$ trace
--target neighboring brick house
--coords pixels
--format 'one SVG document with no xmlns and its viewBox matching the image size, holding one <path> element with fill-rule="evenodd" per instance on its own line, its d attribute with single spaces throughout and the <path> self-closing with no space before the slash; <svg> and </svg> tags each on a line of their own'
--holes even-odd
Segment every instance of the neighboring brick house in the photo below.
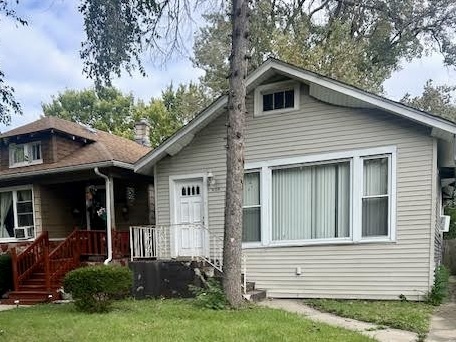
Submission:
<svg viewBox="0 0 456 342">
<path fill-rule="evenodd" d="M 4 252 L 14 246 L 28 244 L 46 230 L 51 241 L 63 240 L 67 236 L 77 227 L 82 230 L 105 230 L 107 226 L 103 209 L 106 209 L 106 179 L 96 173 L 95 169 L 107 176 L 110 182 L 111 222 L 112 229 L 126 231 L 130 225 L 150 223 L 152 187 L 152 178 L 133 173 L 133 164 L 151 149 L 130 140 L 54 117 L 45 117 L 31 123 L 9 131 L 0 135 L 0 251 Z"/>
</svg>

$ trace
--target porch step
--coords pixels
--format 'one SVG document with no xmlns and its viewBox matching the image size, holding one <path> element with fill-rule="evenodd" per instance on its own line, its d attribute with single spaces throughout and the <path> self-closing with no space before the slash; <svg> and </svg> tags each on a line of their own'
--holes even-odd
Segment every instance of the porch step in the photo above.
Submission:
<svg viewBox="0 0 456 342">
<path fill-rule="evenodd" d="M 266 291 L 264 290 L 257 289 L 255 290 L 249 291 L 245 294 L 243 294 L 244 299 L 245 299 L 252 302 L 258 302 L 266 298 Z"/>
<path fill-rule="evenodd" d="M 13 291 L 8 293 L 8 299 L 2 299 L 1 302 L 3 304 L 8 304 L 12 305 L 16 304 L 25 305 L 30 305 L 39 303 L 43 303 L 58 299 L 58 293 L 55 291 L 31 290 L 24 291 L 20 290 L 21 291 Z M 17 300 L 20 303 L 16 303 Z"/>
</svg>

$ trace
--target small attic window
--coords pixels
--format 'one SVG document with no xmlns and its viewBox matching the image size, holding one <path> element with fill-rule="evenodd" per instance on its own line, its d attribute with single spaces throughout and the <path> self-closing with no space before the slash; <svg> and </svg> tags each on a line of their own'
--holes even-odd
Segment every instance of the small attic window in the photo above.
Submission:
<svg viewBox="0 0 456 342">
<path fill-rule="evenodd" d="M 18 167 L 39 164 L 43 163 L 41 147 L 41 141 L 23 144 L 10 144 L 9 149 L 9 168 Z"/>
<path fill-rule="evenodd" d="M 284 82 L 278 82 L 260 86 L 255 89 L 255 105 L 254 112 L 255 116 L 260 115 L 275 114 L 293 111 L 299 109 L 299 83 L 292 81 L 286 81 Z"/>
</svg>

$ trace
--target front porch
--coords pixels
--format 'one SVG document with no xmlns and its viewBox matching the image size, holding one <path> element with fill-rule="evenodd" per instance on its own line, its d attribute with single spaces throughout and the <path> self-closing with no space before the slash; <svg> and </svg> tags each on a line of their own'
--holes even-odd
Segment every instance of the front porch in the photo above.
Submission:
<svg viewBox="0 0 456 342">
<path fill-rule="evenodd" d="M 19 253 L 14 246 L 11 250 L 11 254 L 13 274 L 14 290 L 8 293 L 8 298 L 1 303 L 13 303 L 30 304 L 54 300 L 59 298 L 58 290 L 60 289 L 63 278 L 70 271 L 91 262 L 102 262 L 108 258 L 108 239 L 106 231 L 89 231 L 76 229 L 64 240 L 55 247 L 51 246 L 48 231 L 44 232 L 30 245 L 26 249 Z M 124 264 L 130 255 L 128 231 L 112 231 L 112 252 L 113 262 L 119 262 Z"/>
</svg>

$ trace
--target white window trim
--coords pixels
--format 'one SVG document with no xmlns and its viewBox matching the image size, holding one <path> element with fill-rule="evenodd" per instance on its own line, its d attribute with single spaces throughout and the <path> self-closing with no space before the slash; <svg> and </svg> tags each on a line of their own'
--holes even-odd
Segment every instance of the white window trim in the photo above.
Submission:
<svg viewBox="0 0 456 342">
<path fill-rule="evenodd" d="M 259 86 L 255 89 L 254 94 L 254 116 L 262 116 L 278 114 L 291 112 L 299 110 L 300 96 L 300 83 L 296 81 L 282 81 Z M 269 93 L 274 92 L 285 91 L 288 90 L 294 90 L 294 107 L 288 108 L 277 109 L 268 111 L 263 111 L 263 95 Z"/>
<path fill-rule="evenodd" d="M 35 201 L 34 190 L 32 185 L 22 185 L 24 186 L 19 186 L 0 188 L 0 193 L 5 192 L 12 192 L 13 200 L 14 223 L 14 228 L 18 228 L 17 223 L 18 223 L 17 212 L 17 208 L 15 204 L 17 196 L 17 191 L 26 190 L 31 190 L 32 194 L 32 199 L 33 221 L 33 225 L 34 237 L 29 239 L 18 239 L 13 237 L 9 238 L 0 238 L 0 243 L 9 243 L 29 241 L 34 241 L 36 237 L 36 222 Z"/>
<path fill-rule="evenodd" d="M 380 243 L 390 243 L 396 241 L 396 176 L 397 150 L 396 146 L 388 146 L 374 148 L 319 154 L 288 158 L 269 160 L 244 164 L 246 172 L 262 169 L 260 173 L 261 191 L 261 241 L 255 242 L 243 243 L 243 248 L 255 248 L 336 244 Z M 280 241 L 272 240 L 272 229 L 271 225 L 272 219 L 272 199 L 270 195 L 272 182 L 272 169 L 277 167 L 320 162 L 342 161 L 347 159 L 351 160 L 350 227 L 350 237 L 346 238 L 320 239 L 295 240 L 289 241 L 284 240 Z M 363 178 L 363 160 L 367 157 L 380 157 L 384 154 L 389 156 L 388 190 L 390 195 L 389 212 L 389 223 L 388 236 L 376 237 L 362 238 L 362 196 L 363 186 L 361 181 L 355 181 Z"/>
<path fill-rule="evenodd" d="M 386 195 L 382 195 L 364 196 L 364 178 L 362 174 L 361 176 L 360 193 L 358 193 L 357 199 L 359 199 L 360 212 L 361 220 L 362 220 L 362 203 L 363 199 L 368 198 L 373 198 L 388 197 L 388 236 L 378 236 L 362 237 L 362 221 L 361 222 L 361 229 L 359 239 L 359 241 L 364 242 L 391 241 L 395 241 L 395 235 L 393 240 L 392 237 L 393 218 L 392 213 L 392 199 L 393 195 L 392 191 L 392 178 L 393 174 L 392 169 L 392 165 L 393 153 L 392 153 L 382 155 L 380 154 L 365 156 L 360 158 L 361 168 L 361 173 L 365 172 L 364 171 L 364 160 L 385 158 L 384 157 L 388 158 L 388 192 Z"/>
<path fill-rule="evenodd" d="M 33 142 L 21 144 L 15 144 L 13 143 L 9 145 L 9 168 L 23 167 L 26 166 L 41 164 L 43 163 L 42 154 L 41 141 L 35 141 Z M 13 152 L 12 148 L 18 146 L 24 146 L 24 152 L 27 156 L 27 154 L 32 154 L 32 146 L 34 146 L 35 145 L 40 145 L 40 159 L 32 160 L 16 163 L 14 163 L 13 156 Z"/>
<path fill-rule="evenodd" d="M 263 210 L 263 202 L 266 198 L 263 193 L 264 186 L 263 185 L 263 181 L 264 175 L 262 171 L 262 169 L 249 169 L 251 170 L 246 170 L 245 173 L 259 173 L 260 181 L 260 192 L 259 205 L 247 206 L 243 205 L 242 209 L 247 208 L 251 208 L 255 207 L 256 208 L 260 207 L 260 237 L 262 241 L 264 239 L 263 234 L 264 234 L 263 225 L 264 219 L 263 214 L 266 210 Z M 241 246 L 249 248 L 255 247 L 259 247 L 262 245 L 261 242 L 243 242 Z"/>
</svg>

